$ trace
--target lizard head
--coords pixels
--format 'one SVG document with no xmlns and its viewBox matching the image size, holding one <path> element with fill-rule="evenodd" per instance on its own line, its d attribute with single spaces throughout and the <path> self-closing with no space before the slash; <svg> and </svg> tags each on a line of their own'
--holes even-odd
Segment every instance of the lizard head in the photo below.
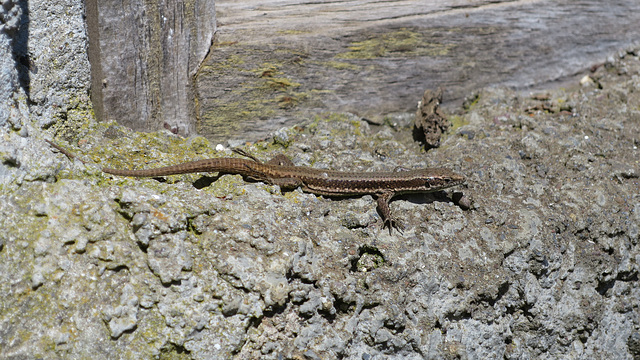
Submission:
<svg viewBox="0 0 640 360">
<path fill-rule="evenodd" d="M 465 182 L 465 177 L 452 171 L 448 169 L 440 168 L 432 168 L 430 169 L 426 169 L 421 171 L 419 176 L 423 186 L 425 190 L 435 191 L 447 188 L 454 186 L 459 185 Z"/>
</svg>

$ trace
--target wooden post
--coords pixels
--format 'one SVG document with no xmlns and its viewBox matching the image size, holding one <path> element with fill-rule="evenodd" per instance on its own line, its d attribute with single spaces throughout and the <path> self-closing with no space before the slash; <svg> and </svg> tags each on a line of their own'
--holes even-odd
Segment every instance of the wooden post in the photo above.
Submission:
<svg viewBox="0 0 640 360">
<path fill-rule="evenodd" d="M 149 131 L 165 128 L 182 135 L 189 135 L 195 130 L 195 114 L 193 76 L 209 51 L 216 28 L 214 0 L 167 0 L 160 2 L 145 0 L 115 1 L 110 0 L 86 0 L 87 25 L 89 36 L 89 56 L 92 74 L 92 100 L 98 121 L 112 120 L 136 130 Z"/>
</svg>

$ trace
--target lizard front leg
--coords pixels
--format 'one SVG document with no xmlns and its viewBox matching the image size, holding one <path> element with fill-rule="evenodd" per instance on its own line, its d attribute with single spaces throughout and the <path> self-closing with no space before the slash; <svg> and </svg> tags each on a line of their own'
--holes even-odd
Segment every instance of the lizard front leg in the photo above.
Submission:
<svg viewBox="0 0 640 360">
<path fill-rule="evenodd" d="M 400 232 L 404 231 L 404 226 L 400 221 L 396 219 L 391 216 L 391 212 L 389 207 L 389 203 L 395 194 L 395 192 L 391 191 L 386 191 L 378 194 L 377 203 L 378 212 L 379 211 L 383 221 L 383 229 L 388 226 L 391 235 L 392 228 L 396 228 Z"/>
</svg>

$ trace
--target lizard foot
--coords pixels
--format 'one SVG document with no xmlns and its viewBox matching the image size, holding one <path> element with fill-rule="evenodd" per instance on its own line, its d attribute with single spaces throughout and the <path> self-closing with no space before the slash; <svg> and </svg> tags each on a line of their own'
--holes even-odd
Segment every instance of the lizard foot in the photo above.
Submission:
<svg viewBox="0 0 640 360">
<path fill-rule="evenodd" d="M 383 225 L 383 229 L 385 228 L 389 228 L 389 234 L 391 235 L 394 228 L 402 235 L 405 228 L 402 222 L 399 220 L 392 218 L 387 218 L 386 220 L 385 218 Z"/>
</svg>

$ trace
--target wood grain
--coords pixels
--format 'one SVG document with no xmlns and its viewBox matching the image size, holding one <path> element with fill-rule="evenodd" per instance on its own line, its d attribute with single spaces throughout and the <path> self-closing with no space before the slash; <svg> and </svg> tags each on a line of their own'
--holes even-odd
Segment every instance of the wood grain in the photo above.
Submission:
<svg viewBox="0 0 640 360">
<path fill-rule="evenodd" d="M 378 119 L 392 112 L 413 112 L 425 89 L 445 88 L 444 103 L 458 102 L 479 87 L 501 85 L 522 89 L 543 86 L 570 78 L 640 39 L 640 2 L 634 0 L 600 1 L 541 0 L 503 1 L 292 1 L 242 1 L 218 0 L 216 4 L 218 22 L 217 43 L 198 73 L 195 84 L 197 101 L 197 131 L 213 140 L 238 139 L 255 140 L 282 126 L 301 122 L 322 111 L 349 111 L 364 117 Z"/>
<path fill-rule="evenodd" d="M 100 1 L 87 0 L 87 24 L 90 40 L 89 49 L 92 72 L 92 99 L 98 120 L 114 120 L 133 129 L 151 131 L 163 128 L 185 135 L 193 133 L 195 114 L 193 77 L 210 48 L 215 30 L 215 12 L 213 0 L 190 0 L 184 1 L 170 0 L 158 3 L 150 0 L 135 0 L 126 2 L 109 0 Z"/>
</svg>

